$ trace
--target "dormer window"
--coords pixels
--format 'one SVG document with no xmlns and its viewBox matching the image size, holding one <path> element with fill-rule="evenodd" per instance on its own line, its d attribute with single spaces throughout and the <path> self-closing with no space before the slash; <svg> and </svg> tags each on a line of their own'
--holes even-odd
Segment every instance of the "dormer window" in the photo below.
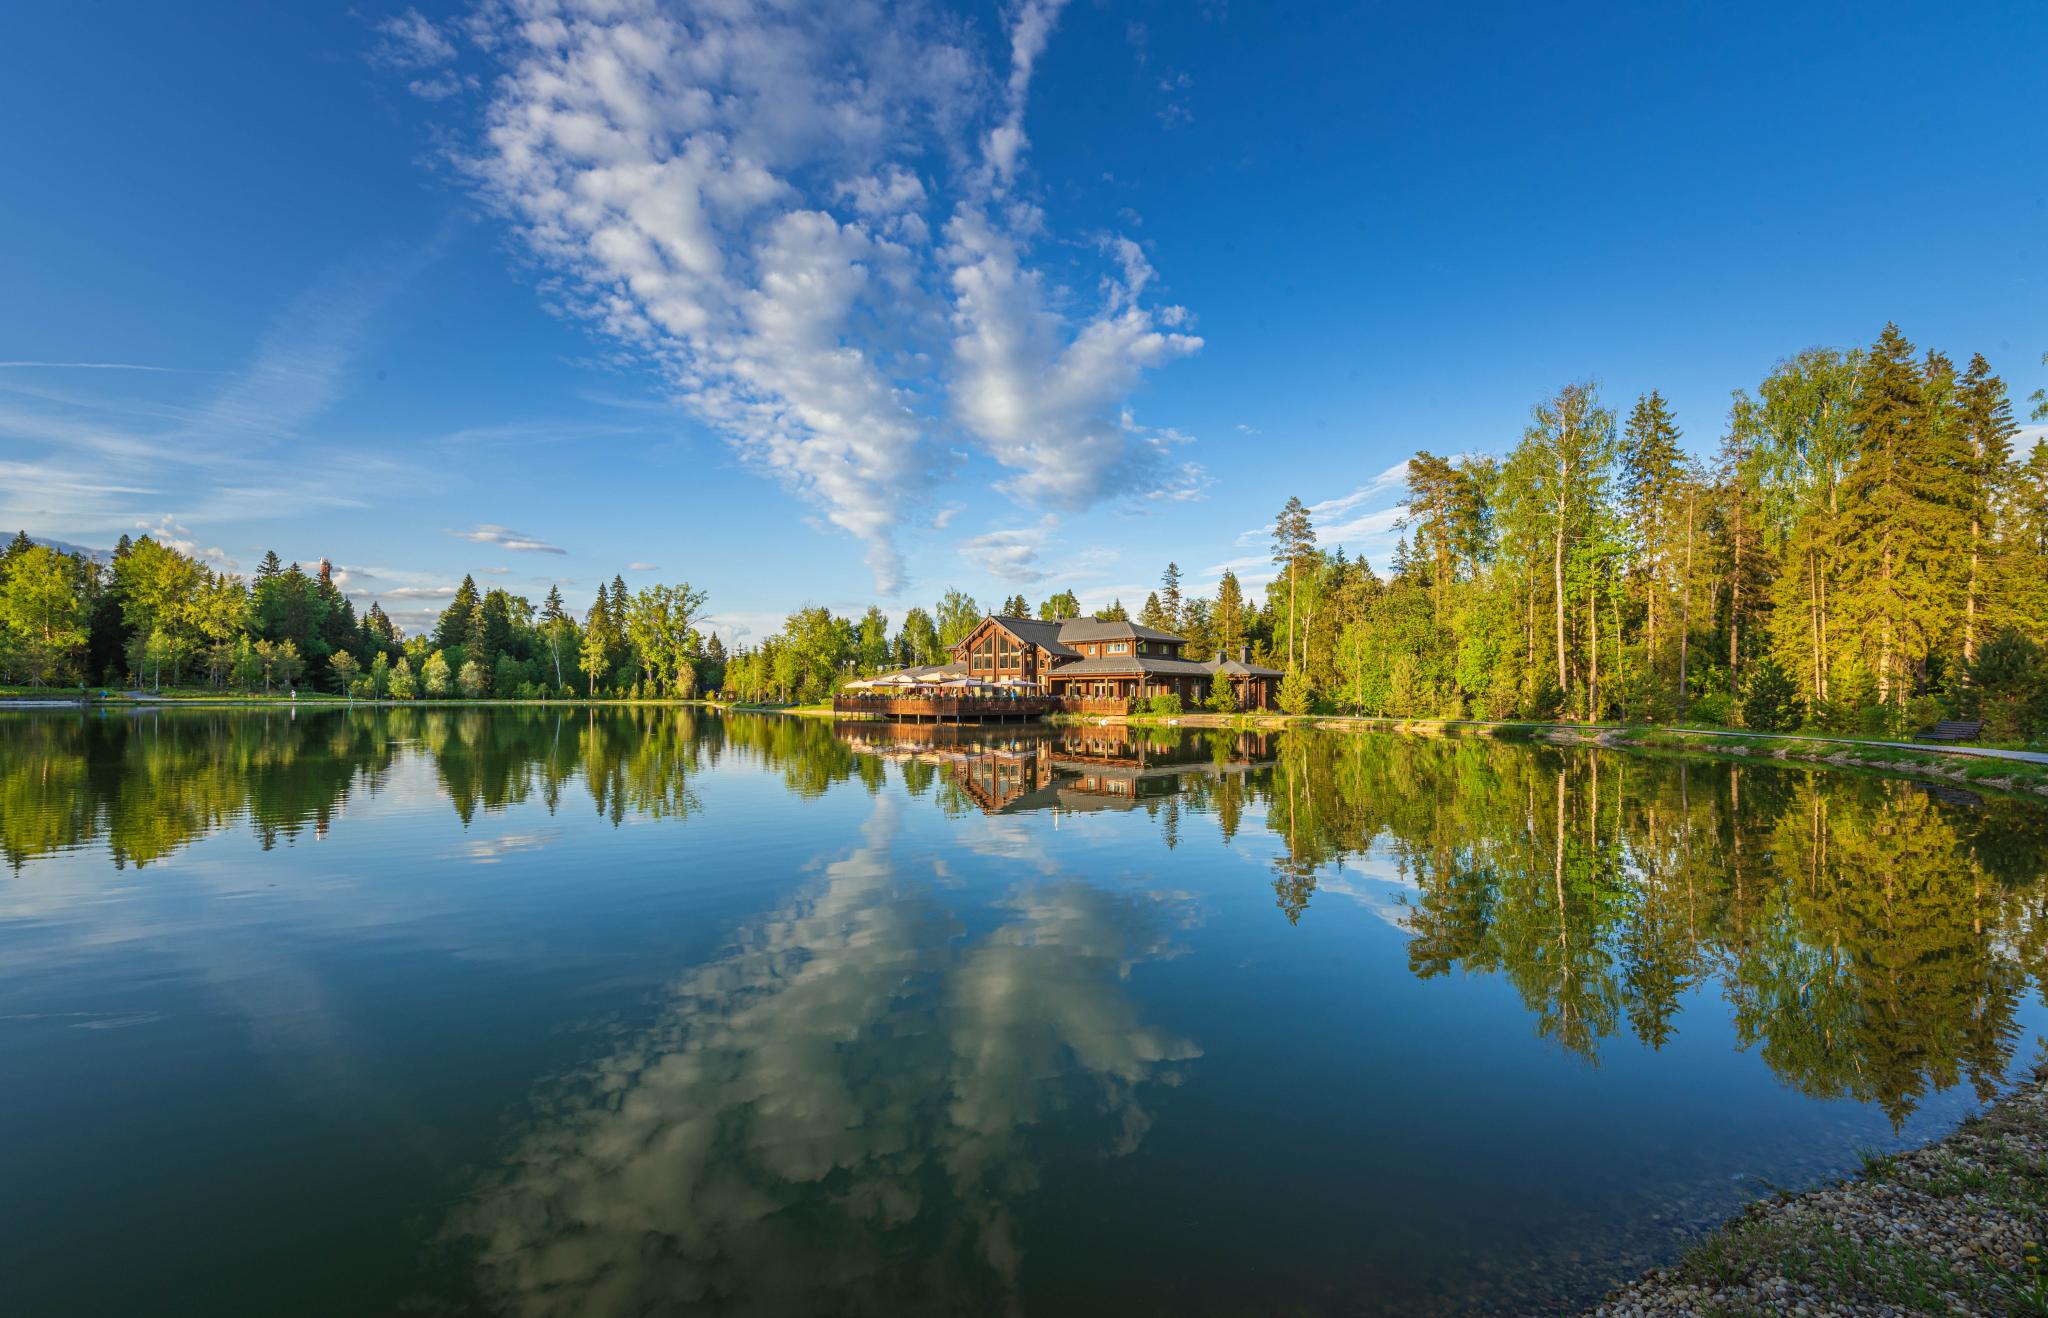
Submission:
<svg viewBox="0 0 2048 1318">
<path fill-rule="evenodd" d="M 1127 642 L 1111 642 L 1106 645 L 1106 652 L 1109 654 L 1125 654 L 1129 652 L 1129 647 Z"/>
</svg>

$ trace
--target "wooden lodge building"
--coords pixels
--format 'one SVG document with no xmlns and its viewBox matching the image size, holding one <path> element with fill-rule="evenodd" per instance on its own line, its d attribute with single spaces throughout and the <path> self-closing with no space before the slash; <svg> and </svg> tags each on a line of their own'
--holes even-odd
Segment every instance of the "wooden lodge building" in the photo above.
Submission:
<svg viewBox="0 0 2048 1318">
<path fill-rule="evenodd" d="M 1185 657 L 1186 638 L 1132 622 L 1087 616 L 1050 621 L 992 614 L 984 619 L 952 649 L 952 663 L 882 675 L 834 703 L 842 712 L 921 717 L 929 706 L 935 716 L 949 693 L 958 718 L 1001 717 L 974 711 L 984 703 L 1000 708 L 1002 700 L 1023 701 L 1036 712 L 1126 713 L 1134 703 L 1171 691 L 1191 712 L 1205 706 L 1219 670 L 1229 676 L 1240 710 L 1273 709 L 1281 672 L 1249 663 L 1244 654 L 1228 660 L 1219 652 L 1213 662 Z"/>
</svg>

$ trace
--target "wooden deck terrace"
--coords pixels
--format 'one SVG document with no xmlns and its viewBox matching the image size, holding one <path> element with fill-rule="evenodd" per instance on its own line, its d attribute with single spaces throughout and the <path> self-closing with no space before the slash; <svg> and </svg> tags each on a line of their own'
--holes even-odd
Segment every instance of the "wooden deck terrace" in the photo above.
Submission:
<svg viewBox="0 0 2048 1318">
<path fill-rule="evenodd" d="M 879 694 L 841 695 L 834 697 L 833 713 L 844 716 L 878 718 L 915 723 L 952 722 L 1028 722 L 1060 710 L 1063 702 L 1046 696 Z"/>
</svg>

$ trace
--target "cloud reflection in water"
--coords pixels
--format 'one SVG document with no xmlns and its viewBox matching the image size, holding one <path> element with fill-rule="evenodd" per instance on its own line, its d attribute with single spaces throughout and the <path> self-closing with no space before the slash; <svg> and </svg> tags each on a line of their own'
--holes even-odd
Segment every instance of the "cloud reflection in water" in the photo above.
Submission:
<svg viewBox="0 0 2048 1318">
<path fill-rule="evenodd" d="M 509 1157 L 450 1224 L 476 1248 L 483 1289 L 500 1308 L 519 1314 L 619 1314 L 674 1310 L 735 1314 L 989 1312 L 1016 1309 L 1023 1245 L 1016 1215 L 1051 1155 L 1119 1156 L 1137 1148 L 1149 1124 L 1138 1094 L 1146 1080 L 1176 1081 L 1173 1065 L 1200 1055 L 1194 1044 L 1143 1024 L 1120 986 L 1135 962 L 1163 953 L 1171 920 L 1155 898 L 1112 894 L 1071 878 L 1028 882 L 994 905 L 995 928 L 977 932 L 890 858 L 901 803 L 880 796 L 859 848 L 827 866 L 819 884 L 742 931 L 732 950 L 684 977 L 653 1027 L 582 1071 L 547 1087 Z"/>
</svg>

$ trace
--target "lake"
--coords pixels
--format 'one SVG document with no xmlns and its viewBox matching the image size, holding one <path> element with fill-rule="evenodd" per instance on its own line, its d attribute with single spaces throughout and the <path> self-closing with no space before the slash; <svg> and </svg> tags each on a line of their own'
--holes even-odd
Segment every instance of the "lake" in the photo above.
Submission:
<svg viewBox="0 0 2048 1318">
<path fill-rule="evenodd" d="M 1776 764 L 1385 735 L 922 728 L 651 708 L 0 712 L 0 1310 L 10 1314 L 1414 1314 L 1567 1310 L 1657 1262 L 1750 1199 L 1854 1170 L 1862 1153 L 1928 1140 L 1973 1112 L 2041 1057 L 2048 810 L 1944 787 Z"/>
</svg>

